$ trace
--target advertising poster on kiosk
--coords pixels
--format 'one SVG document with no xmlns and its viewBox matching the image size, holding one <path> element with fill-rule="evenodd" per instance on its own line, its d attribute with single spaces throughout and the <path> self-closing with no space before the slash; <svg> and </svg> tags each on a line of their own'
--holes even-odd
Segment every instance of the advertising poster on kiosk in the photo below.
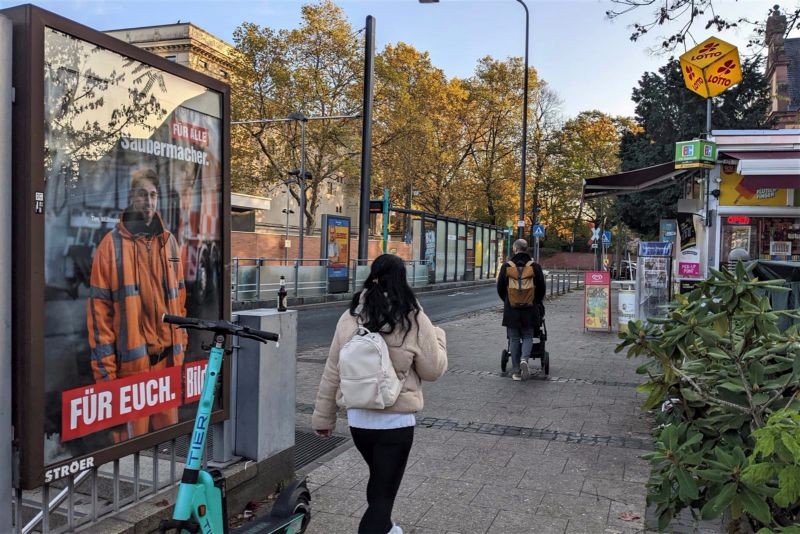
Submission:
<svg viewBox="0 0 800 534">
<path fill-rule="evenodd" d="M 349 285 L 350 217 L 325 214 L 322 217 L 322 225 L 324 234 L 322 242 L 322 257 L 327 259 L 327 272 L 329 291 L 334 292 L 347 292 Z"/>
<path fill-rule="evenodd" d="M 41 174 L 32 173 L 30 188 L 38 188 L 33 214 L 41 217 L 33 234 L 42 247 L 40 279 L 35 265 L 29 278 L 27 307 L 32 315 L 41 313 L 42 321 L 30 339 L 19 342 L 31 352 L 18 371 L 30 388 L 17 394 L 18 427 L 23 427 L 20 483 L 24 488 L 50 482 L 190 432 L 202 384 L 207 354 L 202 347 L 201 336 L 162 322 L 163 314 L 218 319 L 229 314 L 230 300 L 223 298 L 228 280 L 222 266 L 228 261 L 226 208 L 227 168 L 225 157 L 227 86 L 134 49 L 125 55 L 112 50 L 128 46 L 84 28 L 66 33 L 45 25 L 39 29 L 44 44 L 42 88 L 31 92 L 30 107 L 43 115 L 43 145 L 30 145 L 31 154 L 43 154 Z M 226 394 L 219 394 L 212 421 L 224 417 Z M 54 27 L 70 23 L 48 13 Z"/>
<path fill-rule="evenodd" d="M 584 329 L 587 331 L 611 331 L 611 280 L 609 271 L 591 271 L 585 273 L 584 278 L 585 289 L 584 298 Z"/>
</svg>

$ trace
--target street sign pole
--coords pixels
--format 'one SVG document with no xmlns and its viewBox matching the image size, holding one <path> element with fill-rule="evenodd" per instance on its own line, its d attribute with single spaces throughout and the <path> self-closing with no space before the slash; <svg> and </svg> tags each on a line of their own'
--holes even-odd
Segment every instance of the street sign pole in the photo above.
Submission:
<svg viewBox="0 0 800 534">
<path fill-rule="evenodd" d="M 382 230 L 383 243 L 382 250 L 384 254 L 387 252 L 388 240 L 389 214 L 389 188 L 385 186 L 384 190 L 383 207 L 383 221 Z"/>
</svg>

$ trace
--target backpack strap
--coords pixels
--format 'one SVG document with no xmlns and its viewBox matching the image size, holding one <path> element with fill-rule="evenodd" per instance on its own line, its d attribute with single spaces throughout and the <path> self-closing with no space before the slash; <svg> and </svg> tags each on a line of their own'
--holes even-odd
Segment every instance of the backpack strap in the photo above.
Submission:
<svg viewBox="0 0 800 534">
<path fill-rule="evenodd" d="M 532 266 L 534 265 L 534 261 L 533 260 L 529 260 L 531 261 L 527 262 L 525 266 L 527 267 L 528 266 Z"/>
</svg>

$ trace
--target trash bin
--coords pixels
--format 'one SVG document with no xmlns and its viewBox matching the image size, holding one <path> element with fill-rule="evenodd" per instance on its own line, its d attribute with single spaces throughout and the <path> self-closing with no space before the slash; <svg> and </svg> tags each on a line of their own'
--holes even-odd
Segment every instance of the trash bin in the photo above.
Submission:
<svg viewBox="0 0 800 534">
<path fill-rule="evenodd" d="M 619 290 L 618 297 L 618 332 L 627 332 L 628 328 L 628 322 L 635 319 L 636 307 L 636 291 L 630 287 L 623 287 Z"/>
</svg>

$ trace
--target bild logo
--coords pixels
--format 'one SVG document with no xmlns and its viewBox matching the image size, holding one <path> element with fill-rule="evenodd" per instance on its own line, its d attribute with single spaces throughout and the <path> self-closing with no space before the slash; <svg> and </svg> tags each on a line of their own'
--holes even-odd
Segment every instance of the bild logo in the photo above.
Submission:
<svg viewBox="0 0 800 534">
<path fill-rule="evenodd" d="M 694 155 L 694 145 L 684 145 L 682 148 L 682 156 L 685 157 L 693 157 Z"/>
</svg>

